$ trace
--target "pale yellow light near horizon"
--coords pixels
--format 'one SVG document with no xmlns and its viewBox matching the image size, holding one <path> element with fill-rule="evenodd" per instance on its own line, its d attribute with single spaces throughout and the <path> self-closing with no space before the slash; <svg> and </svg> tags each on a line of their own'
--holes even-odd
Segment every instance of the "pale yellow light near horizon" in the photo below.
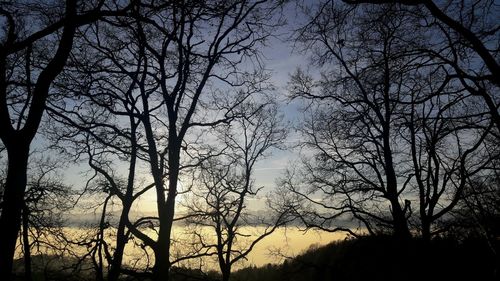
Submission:
<svg viewBox="0 0 500 281">
<path fill-rule="evenodd" d="M 308 249 L 315 246 L 325 245 L 334 241 L 343 240 L 348 236 L 344 233 L 332 233 L 321 231 L 309 230 L 305 232 L 296 227 L 279 228 L 258 243 L 248 255 L 246 259 L 234 265 L 233 270 L 249 266 L 255 266 L 259 267 L 268 264 L 279 264 L 287 257 L 292 257 L 304 252 Z M 141 248 L 129 242 L 126 247 L 123 265 L 128 266 L 134 264 L 139 267 L 144 266 L 147 262 L 146 256 Z M 205 257 L 202 262 L 199 260 L 193 260 L 177 265 L 186 267 L 201 268 L 205 270 L 218 270 L 217 262 L 214 257 Z M 182 226 L 174 226 L 172 239 L 178 241 L 184 240 L 188 241 L 190 238 L 188 233 L 192 230 Z M 74 238 L 79 237 L 88 233 L 89 229 L 74 227 L 67 227 L 63 229 L 66 235 Z M 242 232 L 251 233 L 262 233 L 263 227 L 242 227 Z M 33 252 L 32 255 L 43 254 L 55 254 L 52 249 L 44 249 L 41 247 L 39 252 Z M 79 248 L 75 245 L 71 245 L 73 251 L 78 254 L 83 254 L 87 249 L 84 247 Z M 210 235 L 213 230 L 205 226 L 200 232 Z M 171 254 L 181 254 L 184 250 L 173 247 Z M 21 258 L 22 254 L 21 247 L 17 247 L 17 251 L 16 258 Z M 248 241 L 238 241 L 243 244 L 255 238 L 254 236 L 248 238 Z M 114 247 L 114 241 L 108 241 L 110 247 Z M 149 229 L 149 235 L 154 236 L 154 231 Z M 149 257 L 153 257 L 151 251 Z"/>
<path fill-rule="evenodd" d="M 333 233 L 310 230 L 306 232 L 300 230 L 296 227 L 288 227 L 286 228 L 280 228 L 257 244 L 245 259 L 235 265 L 232 269 L 236 269 L 247 266 L 262 266 L 269 263 L 274 264 L 281 263 L 285 257 L 292 257 L 301 253 L 308 249 L 314 245 L 324 245 L 333 241 L 345 239 L 346 233 Z M 266 193 L 274 188 L 276 178 L 280 176 L 280 170 L 284 170 L 287 164 L 286 158 L 268 160 L 261 163 L 254 173 L 255 185 L 261 187 L 266 187 L 258 198 L 247 198 L 247 203 L 246 205 L 250 212 L 264 210 L 266 207 Z M 145 216 L 157 216 L 156 190 L 152 188 L 138 198 L 134 203 L 130 214 L 131 218 Z M 145 261 L 144 254 L 140 248 L 129 243 L 125 251 L 124 262 L 125 265 L 134 263 L 141 264 Z M 213 257 L 205 260 L 201 263 L 203 268 L 208 269 L 217 270 L 217 264 Z M 175 225 L 173 231 L 173 239 L 180 239 L 185 235 L 185 230 L 183 226 Z M 183 211 L 182 203 L 186 199 L 183 195 L 176 198 L 176 213 L 180 215 Z M 146 172 L 141 175 L 142 182 L 148 183 L 152 181 L 150 174 Z M 85 232 L 82 228 L 74 227 L 67 227 L 65 230 L 72 233 Z M 116 214 L 121 210 L 121 204 L 119 204 L 109 207 L 109 211 Z M 242 227 L 242 229 L 247 229 L 249 233 L 261 233 L 258 227 Z M 190 263 L 180 264 L 183 266 L 199 267 L 200 263 L 195 261 Z M 100 214 L 100 210 L 96 210 L 89 219 L 94 221 Z M 203 232 L 213 235 L 212 230 L 205 228 Z M 183 186 L 182 180 L 179 180 L 179 188 L 182 190 Z M 108 243 L 112 247 L 114 243 L 111 238 Z M 84 249 L 76 249 L 77 253 Z M 150 236 L 154 236 L 153 231 L 151 231 Z M 252 236 L 249 240 L 256 237 Z M 153 258 L 152 252 L 150 257 Z"/>
</svg>

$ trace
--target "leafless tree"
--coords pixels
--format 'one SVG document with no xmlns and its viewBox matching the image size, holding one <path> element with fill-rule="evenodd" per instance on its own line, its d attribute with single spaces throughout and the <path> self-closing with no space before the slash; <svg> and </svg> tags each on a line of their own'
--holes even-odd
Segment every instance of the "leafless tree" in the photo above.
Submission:
<svg viewBox="0 0 500 281">
<path fill-rule="evenodd" d="M 73 192 L 70 187 L 64 184 L 60 178 L 60 168 L 54 160 L 48 159 L 38 159 L 36 166 L 29 170 L 29 177 L 22 214 L 22 232 L 21 232 L 25 269 L 25 280 L 32 280 L 32 269 L 31 261 L 32 249 L 39 250 L 32 252 L 40 253 L 39 248 L 45 249 L 53 248 L 53 244 L 52 237 L 59 234 L 64 223 L 67 218 L 62 215 L 72 208 L 74 199 Z"/>
<path fill-rule="evenodd" d="M 305 160 L 303 172 L 299 176 L 308 189 L 300 189 L 290 179 L 283 182 L 304 200 L 319 209 L 309 208 L 298 214 L 307 225 L 325 228 L 334 220 L 349 215 L 363 223 L 368 232 L 373 233 L 389 227 L 397 237 L 409 237 L 409 223 L 415 205 L 419 206 L 420 231 L 427 240 L 431 235 L 431 225 L 454 208 L 461 197 L 468 177 L 481 172 L 490 163 L 491 157 L 487 155 L 484 140 L 491 133 L 492 119 L 477 103 L 477 98 L 458 82 L 450 83 L 447 66 L 426 51 L 428 42 L 426 30 L 415 28 L 419 20 L 414 9 L 409 11 L 390 5 L 378 6 L 369 13 L 364 6 L 352 7 L 328 1 L 318 5 L 317 14 L 313 14 L 310 23 L 298 32 L 298 39 L 312 54 L 318 66 L 326 68 L 317 81 L 300 71 L 293 76 L 290 88 L 292 97 L 301 97 L 310 101 L 302 131 L 306 137 L 304 147 L 312 150 L 313 156 Z M 342 227 L 332 229 L 353 231 Z M 340 67 L 331 67 L 334 63 Z"/>
<path fill-rule="evenodd" d="M 85 106 L 92 104 L 98 106 L 87 108 L 106 111 L 105 116 L 112 116 L 117 123 L 136 124 L 134 134 L 137 138 L 135 144 L 129 141 L 132 131 L 126 130 L 128 150 L 121 149 L 117 143 L 110 148 L 116 152 L 130 155 L 130 149 L 137 149 L 137 158 L 148 166 L 154 182 L 152 186 L 157 198 L 157 216 L 149 216 L 133 221 L 126 219 L 126 226 L 133 236 L 154 253 L 153 279 L 165 280 L 173 263 L 179 261 L 170 257 L 172 226 L 175 219 L 175 198 L 180 193 L 189 191 L 189 184 L 184 184 L 185 190 L 178 189 L 179 182 L 208 157 L 205 147 L 210 134 L 210 129 L 229 122 L 236 117 L 235 108 L 255 93 L 266 90 L 268 75 L 264 72 L 256 46 L 264 42 L 270 34 L 272 26 L 280 21 L 274 14 L 279 3 L 272 1 L 231 1 L 211 5 L 200 2 L 139 3 L 134 8 L 133 21 L 109 21 L 105 24 L 94 26 L 94 35 L 86 37 L 85 45 L 93 49 L 100 59 L 94 64 L 90 63 L 95 57 L 82 54 L 83 61 L 88 67 L 78 79 L 88 82 L 86 87 L 70 78 L 62 84 L 71 85 L 65 90 L 76 94 L 83 92 L 90 100 Z M 51 114 L 63 122 L 72 123 L 67 113 L 75 114 L 80 108 L 62 100 L 52 104 Z M 92 126 L 85 128 L 94 139 L 102 138 L 112 144 L 106 137 L 117 136 L 121 139 L 120 131 L 109 127 L 111 134 L 97 134 Z M 158 236 L 152 238 L 143 230 L 143 225 L 153 225 Z M 99 123 L 99 116 L 96 120 L 88 119 L 89 126 L 93 121 L 98 126 L 106 125 L 109 120 Z"/>
<path fill-rule="evenodd" d="M 0 276 L 5 280 L 9 280 L 16 241 L 21 222 L 21 213 L 27 181 L 26 174 L 31 143 L 36 134 L 42 118 L 46 101 L 49 96 L 50 88 L 52 82 L 62 70 L 71 51 L 75 34 L 78 27 L 94 21 L 103 16 L 125 12 L 117 3 L 103 1 L 79 6 L 76 1 L 68 0 L 63 4 L 59 2 L 41 3 L 37 1 L 20 2 L 4 1 L 0 9 L 3 27 L 1 35 L 0 58 L 0 137 L 7 151 L 8 159 L 8 169 L 6 182 L 3 198 L 3 206 L 0 221 L 0 226 L 3 230 L 0 237 Z"/>
<path fill-rule="evenodd" d="M 497 19 L 498 11 L 498 4 L 491 0 L 473 1 L 467 0 L 442 2 L 429 0 L 401 1 L 369 0 L 342 0 L 351 4 L 367 4 L 384 5 L 397 3 L 401 6 L 411 6 L 423 11 L 419 15 L 421 22 L 418 26 L 424 27 L 434 33 L 433 46 L 427 50 L 430 54 L 451 67 L 450 78 L 459 81 L 470 93 L 483 99 L 496 125 L 496 130 L 500 131 L 499 98 L 498 93 L 500 85 L 499 44 L 499 36 L 500 26 Z"/>
<path fill-rule="evenodd" d="M 492 251 L 498 257 L 498 253 L 495 247 L 495 240 L 500 230 L 499 220 L 500 212 L 499 204 L 500 196 L 498 155 L 485 170 L 468 179 L 463 195 L 463 199 L 458 202 L 457 206 L 452 213 L 452 219 L 441 222 L 446 230 L 448 235 L 453 236 L 458 239 L 463 239 L 469 237 L 477 237 L 486 239 L 489 243 Z M 498 153 L 498 146 L 492 144 L 489 148 L 493 154 Z"/>
<path fill-rule="evenodd" d="M 269 154 L 270 150 L 281 147 L 286 136 L 286 132 L 279 121 L 276 105 L 272 103 L 259 105 L 244 103 L 241 110 L 248 111 L 249 115 L 242 113 L 242 117 L 218 129 L 221 144 L 216 146 L 222 148 L 221 154 L 205 162 L 202 166 L 200 178 L 199 189 L 193 192 L 195 200 L 187 205 L 189 218 L 188 222 L 210 228 L 208 237 L 216 237 L 216 241 L 205 241 L 200 244 L 208 248 L 214 248 L 223 280 L 229 280 L 232 266 L 239 261 L 246 258 L 256 244 L 287 222 L 289 218 L 286 210 L 278 210 L 272 202 L 275 209 L 268 209 L 265 217 L 261 217 L 247 209 L 250 200 L 262 193 L 262 187 L 255 187 L 254 180 L 255 165 L 263 160 Z M 261 231 L 253 230 L 257 233 L 245 230 L 245 226 L 263 227 Z"/>
<path fill-rule="evenodd" d="M 108 24 L 98 23 L 90 26 L 78 39 L 79 46 L 85 46 L 85 50 L 74 53 L 66 69 L 55 83 L 60 92 L 65 94 L 49 102 L 48 113 L 59 125 L 46 128 L 46 133 L 52 140 L 54 146 L 64 151 L 76 161 L 85 160 L 92 172 L 86 185 L 94 196 L 96 190 L 102 197 L 101 213 L 95 236 L 90 238 L 94 243 L 92 255 L 97 275 L 96 279 L 102 280 L 107 272 L 107 280 L 117 280 L 122 270 L 122 263 L 125 247 L 131 236 L 126 224 L 133 225 L 129 217 L 132 206 L 136 200 L 154 186 L 143 183 L 144 179 L 138 176 L 139 166 L 147 161 L 146 150 L 141 132 L 141 110 L 137 80 L 142 70 L 141 66 L 145 59 L 143 53 L 134 48 L 137 42 L 129 32 L 133 31 L 131 18 L 108 20 Z M 112 207 L 116 209 L 118 204 L 119 216 L 116 222 L 110 222 Z M 109 241 L 111 233 L 114 241 Z M 119 167 L 127 167 L 126 171 Z"/>
<path fill-rule="evenodd" d="M 299 176 L 309 191 L 301 191 L 289 183 L 289 187 L 314 205 L 319 206 L 330 214 L 319 216 L 309 223 L 319 226 L 347 213 L 363 223 L 368 231 L 372 232 L 386 228 L 392 229 L 397 237 L 410 237 L 407 221 L 409 210 L 401 196 L 407 184 L 405 164 L 398 156 L 404 148 L 397 143 L 397 127 L 400 123 L 398 101 L 404 90 L 400 82 L 408 75 L 410 58 L 406 56 L 404 47 L 406 29 L 400 27 L 406 23 L 398 16 L 382 20 L 378 15 L 391 10 L 377 11 L 371 16 L 359 17 L 358 25 L 349 22 L 354 13 L 350 8 L 324 5 L 320 7 L 318 15 L 311 15 L 312 21 L 299 32 L 298 40 L 311 50 L 318 64 L 328 66 L 317 82 L 300 70 L 292 76 L 290 87 L 292 97 L 301 97 L 311 101 L 302 130 L 305 148 L 312 149 L 314 156 L 304 161 L 304 172 Z M 314 199 L 317 192 L 321 199 Z M 339 67 L 331 67 L 334 63 Z"/>
<path fill-rule="evenodd" d="M 37 255 L 43 255 L 60 251 L 60 245 L 57 245 L 55 237 L 61 235 L 63 225 L 67 218 L 63 214 L 73 207 L 74 198 L 72 189 L 61 181 L 60 166 L 52 159 L 47 158 L 39 152 L 36 156 L 31 156 L 31 158 L 36 160 L 30 166 L 28 170 L 28 179 L 24 202 L 22 209 L 22 225 L 19 238 L 20 239 L 19 252 L 23 254 L 24 261 L 24 280 L 33 280 L 32 273 L 33 272 L 32 257 L 33 253 Z M 5 173 L 0 173 L 0 189 L 4 189 L 5 179 Z M 36 270 L 40 270 L 40 264 L 37 264 Z M 0 211 L 3 206 L 0 202 Z"/>
<path fill-rule="evenodd" d="M 261 81 L 266 76 L 261 76 L 259 70 L 241 68 L 242 62 L 247 59 L 258 58 L 256 47 L 270 34 L 270 18 L 274 17 L 275 5 L 272 1 L 233 1 L 231 2 L 217 2 L 214 6 L 207 3 L 187 2 L 169 5 L 167 9 L 157 11 L 143 10 L 137 12 L 141 20 L 137 30 L 145 50 L 147 59 L 143 82 L 139 84 L 143 113 L 141 117 L 147 148 L 149 166 L 154 180 L 157 200 L 158 226 L 158 237 L 154 240 L 135 230 L 134 234 L 153 250 L 155 257 L 153 272 L 155 280 L 167 280 L 172 261 L 170 257 L 170 249 L 172 238 L 172 228 L 175 216 L 175 198 L 181 191 L 178 185 L 183 175 L 207 157 L 203 155 L 202 142 L 203 128 L 213 127 L 232 119 L 234 106 L 246 100 L 251 94 L 261 90 Z M 164 118 L 155 118 L 155 112 L 164 112 Z M 230 95 L 233 90 L 237 95 Z M 246 90 L 240 92 L 238 87 Z"/>
</svg>

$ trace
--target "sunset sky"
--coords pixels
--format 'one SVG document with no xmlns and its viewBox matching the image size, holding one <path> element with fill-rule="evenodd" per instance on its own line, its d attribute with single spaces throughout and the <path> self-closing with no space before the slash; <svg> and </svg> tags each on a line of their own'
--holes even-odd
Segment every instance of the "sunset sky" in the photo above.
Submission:
<svg viewBox="0 0 500 281">
<path fill-rule="evenodd" d="M 499 242 L 500 123 L 499 6 L 496 0 L 427 1 L 265 0 L 198 1 L 114 0 L 78 1 L 72 0 L 0 1 L 0 165 L 0 280 L 38 280 L 38 274 L 47 272 L 97 281 L 119 281 L 126 277 L 156 281 L 175 280 L 180 276 L 227 281 L 248 280 L 245 276 L 275 276 L 268 280 L 327 280 L 349 276 L 357 279 L 390 280 L 407 272 L 418 272 L 416 280 L 435 270 L 445 273 L 461 261 L 466 265 L 475 263 L 467 258 L 481 256 L 470 272 L 489 267 L 487 275 L 499 275 L 488 263 L 497 257 Z"/>
</svg>

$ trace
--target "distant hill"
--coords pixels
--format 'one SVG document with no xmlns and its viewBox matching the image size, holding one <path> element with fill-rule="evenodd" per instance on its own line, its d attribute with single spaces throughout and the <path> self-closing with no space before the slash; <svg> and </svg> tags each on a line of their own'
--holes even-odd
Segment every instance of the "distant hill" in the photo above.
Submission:
<svg viewBox="0 0 500 281">
<path fill-rule="evenodd" d="M 460 243 L 452 240 L 435 240 L 429 243 L 419 240 L 414 240 L 407 242 L 394 241 L 391 237 L 366 237 L 357 239 L 335 242 L 322 247 L 312 248 L 291 260 L 288 260 L 281 265 L 268 265 L 260 268 L 252 267 L 241 269 L 233 274 L 232 281 L 295 281 L 310 280 L 314 281 L 333 280 L 347 281 L 352 280 L 383 281 L 398 280 L 500 280 L 498 275 L 499 261 L 493 250 L 499 251 L 498 243 L 491 248 L 485 240 L 468 240 Z"/>
</svg>

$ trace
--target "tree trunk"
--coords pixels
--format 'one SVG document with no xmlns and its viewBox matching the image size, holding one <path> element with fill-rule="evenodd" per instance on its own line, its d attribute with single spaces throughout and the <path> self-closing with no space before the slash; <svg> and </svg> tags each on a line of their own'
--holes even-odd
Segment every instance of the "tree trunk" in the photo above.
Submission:
<svg viewBox="0 0 500 281">
<path fill-rule="evenodd" d="M 125 227 L 127 220 L 128 214 L 130 210 L 130 204 L 124 202 L 124 204 L 117 230 L 116 239 L 116 248 L 113 255 L 113 260 L 111 261 L 110 270 L 108 274 L 108 281 L 117 281 L 119 277 L 124 253 L 124 249 L 127 243 L 127 238 L 125 235 Z"/>
<path fill-rule="evenodd" d="M 391 201 L 392 211 L 394 229 L 394 235 L 397 239 L 401 239 L 405 240 L 411 238 L 411 234 L 409 230 L 407 220 L 399 202 L 399 201 L 396 196 L 396 198 L 389 200 Z"/>
<path fill-rule="evenodd" d="M 164 213 L 158 217 L 160 217 L 159 227 L 159 231 L 157 243 L 155 251 L 155 263 L 153 269 L 153 275 L 154 280 L 159 281 L 165 281 L 169 280 L 170 260 L 170 243 L 171 233 L 173 222 L 173 210 L 169 211 L 169 205 L 173 205 L 174 198 L 168 196 L 165 205 L 164 203 L 160 212 Z M 169 183 L 169 187 L 171 188 L 172 184 Z"/>
<path fill-rule="evenodd" d="M 160 221 L 160 227 L 164 229 L 159 231 L 158 242 L 155 251 L 155 263 L 153 269 L 153 279 L 156 281 L 165 281 L 169 280 L 170 260 L 169 262 L 170 244 L 170 233 L 166 231 Z"/>
<path fill-rule="evenodd" d="M 22 219 L 22 234 L 23 238 L 24 258 L 24 269 L 25 275 L 24 277 L 26 281 L 31 281 L 32 279 L 31 257 L 30 249 L 29 236 L 29 213 L 28 208 L 25 203 L 23 208 Z"/>
<path fill-rule="evenodd" d="M 171 266 L 169 258 L 170 258 L 170 241 L 175 211 L 175 198 L 177 194 L 177 184 L 179 173 L 180 161 L 179 163 L 180 155 L 180 144 L 172 140 L 170 141 L 171 146 L 169 152 L 169 170 L 168 195 L 165 202 L 159 211 L 160 225 L 157 248 L 155 252 L 155 263 L 153 271 L 155 280 L 160 281 L 164 281 L 169 279 L 169 271 Z"/>
<path fill-rule="evenodd" d="M 228 265 L 223 269 L 222 270 L 222 281 L 229 281 L 231 270 L 230 265 Z"/>
<path fill-rule="evenodd" d="M 430 241 L 431 237 L 430 226 L 431 225 L 430 220 L 426 217 L 422 217 L 421 220 L 422 233 L 421 233 L 423 241 Z"/>
<path fill-rule="evenodd" d="M 11 274 L 16 243 L 21 224 L 21 213 L 24 202 L 24 197 L 27 181 L 27 170 L 29 150 L 29 145 L 23 144 L 15 144 L 7 146 L 8 154 L 8 170 L 3 199 L 2 213 L 0 217 L 0 280 L 11 280 Z"/>
<path fill-rule="evenodd" d="M 388 126 L 384 130 L 384 158 L 386 169 L 386 175 L 387 187 L 386 196 L 389 200 L 391 204 L 392 213 L 393 221 L 393 232 L 395 237 L 399 239 L 406 239 L 411 237 L 404 211 L 403 210 L 399 201 L 398 194 L 396 173 L 394 169 L 394 163 L 392 157 L 392 152 L 390 148 L 389 135 L 389 131 Z"/>
<path fill-rule="evenodd" d="M 164 214 L 159 216 L 160 217 L 159 234 L 157 244 L 155 251 L 155 264 L 153 270 L 154 280 L 160 281 L 164 281 L 169 280 L 170 259 L 170 241 L 173 222 L 174 214 L 175 200 L 175 196 L 171 196 L 171 192 L 172 188 L 176 188 L 177 184 L 177 176 L 172 177 L 171 174 L 169 185 L 169 195 L 161 211 Z M 173 178 L 175 178 L 175 183 L 173 183 Z"/>
</svg>

